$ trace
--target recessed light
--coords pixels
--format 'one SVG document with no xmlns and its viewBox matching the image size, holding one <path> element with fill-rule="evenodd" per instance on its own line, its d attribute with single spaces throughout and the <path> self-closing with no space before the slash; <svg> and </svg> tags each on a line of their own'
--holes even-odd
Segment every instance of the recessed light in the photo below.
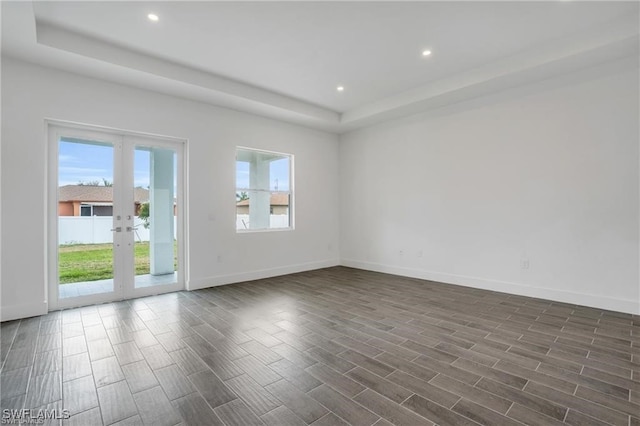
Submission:
<svg viewBox="0 0 640 426">
<path fill-rule="evenodd" d="M 159 21 L 159 19 L 158 15 L 151 13 L 147 15 L 149 20 L 155 22 Z"/>
<path fill-rule="evenodd" d="M 342 86 L 338 86 L 337 89 L 337 91 L 341 92 L 344 91 L 344 87 Z"/>
<path fill-rule="evenodd" d="M 421 55 L 426 57 L 431 55 L 432 54 L 431 50 L 425 50 L 421 53 L 423 54 Z"/>
</svg>

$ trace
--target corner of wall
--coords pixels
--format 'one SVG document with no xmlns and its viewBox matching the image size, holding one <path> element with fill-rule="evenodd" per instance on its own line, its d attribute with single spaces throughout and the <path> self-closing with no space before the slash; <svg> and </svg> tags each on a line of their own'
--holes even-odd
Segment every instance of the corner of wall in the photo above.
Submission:
<svg viewBox="0 0 640 426">
<path fill-rule="evenodd" d="M 331 267 L 339 266 L 340 262 L 339 258 L 333 258 L 320 261 L 304 263 L 275 268 L 256 270 L 234 274 L 213 276 L 199 279 L 191 280 L 187 283 L 187 290 L 192 291 L 212 287 L 242 282 L 269 278 L 273 277 Z"/>
</svg>

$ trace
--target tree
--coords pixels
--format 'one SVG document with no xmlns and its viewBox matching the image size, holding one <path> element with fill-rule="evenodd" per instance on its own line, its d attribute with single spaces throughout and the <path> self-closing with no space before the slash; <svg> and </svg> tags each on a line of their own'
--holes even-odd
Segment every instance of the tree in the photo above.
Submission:
<svg viewBox="0 0 640 426">
<path fill-rule="evenodd" d="M 112 187 L 114 183 L 104 178 L 102 178 L 102 183 L 98 180 L 84 181 L 79 181 L 78 184 L 80 186 L 100 186 L 101 184 L 106 187 Z"/>
<path fill-rule="evenodd" d="M 143 228 L 148 229 L 150 225 L 149 216 L 150 212 L 149 207 L 149 202 L 141 203 L 138 215 L 138 216 L 143 222 Z"/>
<path fill-rule="evenodd" d="M 237 202 L 238 202 L 250 199 L 247 193 L 248 192 L 243 191 L 239 193 L 236 193 Z"/>
</svg>

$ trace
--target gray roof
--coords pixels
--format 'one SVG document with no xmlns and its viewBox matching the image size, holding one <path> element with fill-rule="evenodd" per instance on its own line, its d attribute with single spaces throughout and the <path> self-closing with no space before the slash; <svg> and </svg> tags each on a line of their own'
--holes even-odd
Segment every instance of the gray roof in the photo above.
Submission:
<svg viewBox="0 0 640 426">
<path fill-rule="evenodd" d="M 113 187 L 109 186 L 74 185 L 73 185 L 60 186 L 58 193 L 60 202 L 76 201 L 83 202 L 102 202 L 113 203 Z M 138 187 L 134 189 L 134 201 L 137 203 L 146 203 L 149 199 L 149 191 L 144 188 Z"/>
</svg>

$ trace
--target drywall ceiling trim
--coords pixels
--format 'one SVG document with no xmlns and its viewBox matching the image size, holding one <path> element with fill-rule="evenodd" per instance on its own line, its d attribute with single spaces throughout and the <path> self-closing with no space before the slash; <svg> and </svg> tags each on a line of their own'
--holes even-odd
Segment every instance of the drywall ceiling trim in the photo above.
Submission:
<svg viewBox="0 0 640 426">
<path fill-rule="evenodd" d="M 473 70 L 456 74 L 421 87 L 352 109 L 342 114 L 298 99 L 139 52 L 42 22 L 37 22 L 31 8 L 21 16 L 22 24 L 15 30 L 29 37 L 2 54 L 66 71 L 192 100 L 258 115 L 333 133 L 342 133 L 386 121 L 442 108 L 511 88 L 525 85 L 627 57 L 638 57 L 638 22 L 634 16 L 612 21 L 587 31 L 547 43 Z"/>
<path fill-rule="evenodd" d="M 630 37 L 615 43 L 551 62 L 519 71 L 480 81 L 457 88 L 453 87 L 448 90 L 408 103 L 398 105 L 385 110 L 375 111 L 357 118 L 344 116 L 341 126 L 341 131 L 345 132 L 387 121 L 455 104 L 463 101 L 493 94 L 505 90 L 541 81 L 595 67 L 605 63 L 630 64 L 637 64 L 640 45 L 637 37 Z M 627 57 L 631 61 L 623 61 Z"/>
<path fill-rule="evenodd" d="M 478 86 L 485 86 L 491 90 L 499 89 L 500 81 L 511 82 L 506 88 L 558 74 L 560 71 L 569 72 L 585 67 L 596 65 L 604 60 L 629 55 L 638 54 L 638 25 L 637 18 L 632 16 L 611 22 L 605 26 L 548 43 L 476 69 L 439 80 L 431 84 L 353 109 L 344 113 L 341 122 L 344 128 L 354 129 L 375 121 L 385 120 L 409 113 L 415 113 L 422 107 L 429 107 L 432 100 L 445 100 L 449 94 L 455 103 L 466 90 L 470 91 L 468 95 L 478 96 Z M 571 61 L 576 61 L 573 67 Z M 542 72 L 539 77 L 536 72 Z"/>
<path fill-rule="evenodd" d="M 143 72 L 167 79 L 189 84 L 213 92 L 218 92 L 223 97 L 236 97 L 248 102 L 291 112 L 320 122 L 331 123 L 339 123 L 340 115 L 333 111 L 286 96 L 195 69 L 177 64 L 114 45 L 110 43 L 36 21 L 36 35 L 37 43 L 123 67 Z"/>
</svg>

